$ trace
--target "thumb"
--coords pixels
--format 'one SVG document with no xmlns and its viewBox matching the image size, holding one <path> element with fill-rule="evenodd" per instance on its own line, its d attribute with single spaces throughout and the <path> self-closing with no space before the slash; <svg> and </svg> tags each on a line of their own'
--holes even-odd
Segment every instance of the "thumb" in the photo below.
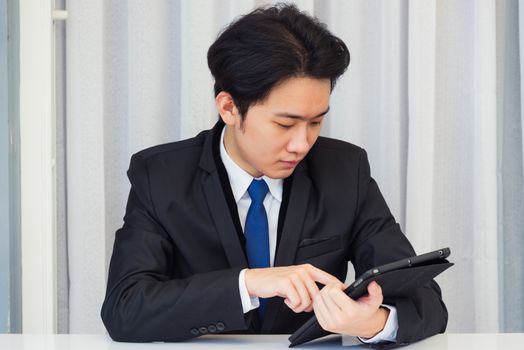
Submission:
<svg viewBox="0 0 524 350">
<path fill-rule="evenodd" d="M 382 294 L 382 290 L 378 283 L 377 283 L 374 281 L 369 284 L 367 289 L 369 294 L 372 299 L 380 299 L 380 302 L 382 302 L 382 298 L 383 298 Z"/>
</svg>

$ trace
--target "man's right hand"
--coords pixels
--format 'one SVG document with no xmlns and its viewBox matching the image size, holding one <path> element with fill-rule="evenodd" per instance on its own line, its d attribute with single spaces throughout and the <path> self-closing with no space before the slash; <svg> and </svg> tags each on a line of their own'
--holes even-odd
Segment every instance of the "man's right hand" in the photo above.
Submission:
<svg viewBox="0 0 524 350">
<path fill-rule="evenodd" d="M 313 305 L 313 298 L 320 292 L 315 282 L 318 282 L 324 285 L 336 283 L 342 283 L 335 277 L 309 264 L 289 266 L 268 268 L 248 269 L 245 274 L 245 283 L 250 296 L 262 298 L 268 298 L 278 296 L 285 298 L 284 302 L 288 307 L 296 313 L 305 311 L 308 312 L 312 311 Z"/>
</svg>

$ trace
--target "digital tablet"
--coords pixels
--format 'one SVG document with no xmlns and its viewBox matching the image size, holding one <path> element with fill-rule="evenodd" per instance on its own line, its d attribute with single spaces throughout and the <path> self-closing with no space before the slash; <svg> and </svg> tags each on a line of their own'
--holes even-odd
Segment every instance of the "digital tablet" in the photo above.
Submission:
<svg viewBox="0 0 524 350">
<path fill-rule="evenodd" d="M 365 272 L 356 279 L 349 287 L 344 290 L 346 294 L 355 300 L 367 294 L 367 287 L 372 281 L 376 281 L 381 287 L 384 298 L 402 296 L 417 288 L 424 286 L 439 274 L 453 265 L 446 259 L 450 254 L 450 248 L 445 248 L 420 255 L 406 258 L 373 268 Z M 291 347 L 310 341 L 331 333 L 321 328 L 315 316 L 314 316 L 289 337 Z"/>
</svg>

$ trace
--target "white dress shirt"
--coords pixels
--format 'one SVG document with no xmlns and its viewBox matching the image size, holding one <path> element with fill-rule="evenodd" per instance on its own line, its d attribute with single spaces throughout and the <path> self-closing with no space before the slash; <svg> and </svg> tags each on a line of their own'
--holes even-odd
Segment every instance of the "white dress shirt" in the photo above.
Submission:
<svg viewBox="0 0 524 350">
<path fill-rule="evenodd" d="M 237 207 L 240 221 L 243 231 L 248 210 L 251 203 L 251 199 L 247 190 L 254 178 L 234 162 L 226 151 L 224 144 L 224 136 L 226 126 L 222 130 L 220 142 L 220 155 L 228 176 L 230 184 Z M 264 175 L 257 179 L 262 179 L 267 183 L 269 190 L 263 202 L 268 218 L 269 249 L 270 255 L 270 266 L 273 267 L 276 249 L 278 218 L 282 199 L 283 183 L 283 179 L 273 179 Z M 374 337 L 369 339 L 360 339 L 368 343 L 377 343 L 383 341 L 395 341 L 398 328 L 398 323 L 395 306 L 382 305 L 390 310 L 390 314 L 383 330 Z M 251 297 L 248 292 L 245 283 L 245 272 L 246 268 L 239 273 L 239 287 L 242 305 L 244 314 L 260 306 L 258 297 Z"/>
</svg>

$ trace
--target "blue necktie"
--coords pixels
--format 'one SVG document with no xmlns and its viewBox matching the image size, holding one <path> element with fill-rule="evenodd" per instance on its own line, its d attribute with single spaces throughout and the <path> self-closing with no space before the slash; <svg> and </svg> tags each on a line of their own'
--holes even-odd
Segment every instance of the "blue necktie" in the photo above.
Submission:
<svg viewBox="0 0 524 350">
<path fill-rule="evenodd" d="M 269 189 L 265 181 L 254 179 L 248 188 L 248 192 L 251 199 L 251 203 L 246 218 L 245 227 L 246 249 L 249 266 L 251 268 L 263 268 L 270 267 L 269 254 L 268 220 L 263 201 Z M 267 300 L 260 297 L 260 302 L 259 313 L 262 320 L 264 317 Z"/>
</svg>

